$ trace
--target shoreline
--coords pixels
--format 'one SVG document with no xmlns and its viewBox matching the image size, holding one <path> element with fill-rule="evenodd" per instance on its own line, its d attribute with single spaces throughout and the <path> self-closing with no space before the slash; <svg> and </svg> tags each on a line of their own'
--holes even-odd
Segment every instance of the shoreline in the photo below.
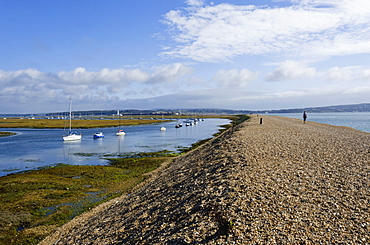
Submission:
<svg viewBox="0 0 370 245">
<path fill-rule="evenodd" d="M 254 116 L 251 122 L 245 122 L 224 132 L 207 143 L 183 156 L 179 157 L 160 173 L 154 175 L 152 180 L 128 196 L 121 197 L 97 207 L 90 213 L 86 213 L 67 224 L 45 239 L 39 244 L 116 244 L 123 243 L 146 244 L 186 244 L 190 243 L 209 244 L 282 243 L 286 244 L 307 243 L 362 243 L 370 240 L 370 214 L 368 206 L 370 202 L 370 151 L 368 147 L 370 143 L 370 137 L 368 133 L 349 128 L 310 122 L 303 124 L 301 120 L 275 116 L 262 116 L 264 124 L 259 124 L 259 117 Z"/>
</svg>

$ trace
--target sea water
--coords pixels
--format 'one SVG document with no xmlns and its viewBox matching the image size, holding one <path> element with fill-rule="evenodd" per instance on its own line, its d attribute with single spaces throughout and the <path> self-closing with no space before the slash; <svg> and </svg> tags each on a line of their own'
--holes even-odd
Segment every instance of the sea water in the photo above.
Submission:
<svg viewBox="0 0 370 245">
<path fill-rule="evenodd" d="M 104 165 L 109 164 L 105 157 L 116 157 L 123 154 L 128 154 L 144 152 L 153 152 L 167 150 L 175 152 L 182 148 L 190 147 L 194 143 L 203 139 L 210 138 L 221 128 L 220 125 L 224 125 L 231 122 L 227 119 L 206 119 L 188 127 L 174 128 L 178 122 L 174 121 L 158 125 L 145 125 L 125 127 L 121 128 L 127 133 L 123 136 L 116 136 L 117 128 L 76 129 L 75 132 L 82 133 L 82 140 L 67 142 L 63 141 L 62 136 L 68 133 L 62 129 L 28 129 L 0 128 L 0 131 L 5 131 L 18 133 L 16 135 L 7 137 L 0 137 L 0 176 L 27 170 L 31 170 L 60 163 L 78 165 Z M 106 137 L 98 139 L 92 139 L 95 132 L 103 132 Z M 160 126 L 164 126 L 168 129 L 165 131 L 160 131 Z"/>
<path fill-rule="evenodd" d="M 339 126 L 345 126 L 353 128 L 362 131 L 366 132 L 370 132 L 370 112 L 349 112 L 327 113 L 310 113 L 308 110 L 308 121 L 312 121 L 322 123 Z M 303 112 L 301 113 L 285 113 L 267 114 L 272 115 L 289 117 L 294 118 L 303 119 Z"/>
</svg>

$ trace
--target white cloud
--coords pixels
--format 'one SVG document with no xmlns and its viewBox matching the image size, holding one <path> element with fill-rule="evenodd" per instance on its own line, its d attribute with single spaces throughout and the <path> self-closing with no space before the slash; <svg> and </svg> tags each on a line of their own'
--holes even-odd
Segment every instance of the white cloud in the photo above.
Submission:
<svg viewBox="0 0 370 245">
<path fill-rule="evenodd" d="M 204 0 L 188 0 L 186 1 L 185 2 L 185 3 L 191 6 L 200 6 L 204 5 Z"/>
<path fill-rule="evenodd" d="M 240 55 L 253 55 L 274 53 L 295 56 L 321 56 L 341 55 L 361 53 L 370 53 L 370 9 L 366 0 L 304 0 L 299 1 L 291 1 L 293 5 L 289 7 L 271 8 L 260 6 L 222 4 L 214 5 L 205 5 L 201 7 L 172 11 L 166 14 L 165 19 L 173 35 L 173 39 L 179 44 L 171 50 L 162 53 L 164 55 L 184 57 L 199 61 L 224 61 Z"/>
<path fill-rule="evenodd" d="M 355 76 L 353 71 L 353 67 L 342 67 L 342 68 L 335 66 L 337 67 L 333 67 L 328 70 L 327 75 L 328 79 L 331 80 L 337 81 L 340 80 L 351 80 L 355 79 Z"/>
<path fill-rule="evenodd" d="M 370 69 L 366 69 L 365 67 L 359 66 L 352 66 L 340 67 L 336 66 L 331 68 L 326 72 L 326 76 L 328 80 L 337 81 L 352 81 L 350 82 L 365 80 L 369 81 L 370 79 Z"/>
<path fill-rule="evenodd" d="M 315 68 L 306 66 L 305 64 L 300 62 L 288 60 L 280 64 L 278 68 L 268 74 L 266 78 L 269 81 L 291 80 L 296 79 L 309 79 L 314 78 L 317 74 L 316 70 Z"/>
<path fill-rule="evenodd" d="M 33 69 L 25 69 L 27 70 L 10 71 L 6 71 L 0 70 L 0 86 L 4 86 L 9 85 L 11 86 L 22 85 L 24 86 L 30 84 L 30 82 L 31 81 L 35 81 L 31 83 L 32 85 L 33 84 L 38 81 L 47 80 L 45 79 L 50 79 L 49 74 L 41 72 L 37 70 Z"/>
<path fill-rule="evenodd" d="M 361 87 L 356 87 L 348 89 L 345 92 L 344 90 L 344 94 L 355 94 L 355 95 L 367 93 L 367 95 L 370 96 L 370 86 L 365 86 Z M 368 98 L 370 97 L 366 97 Z"/>
<path fill-rule="evenodd" d="M 367 69 L 363 71 L 361 75 L 362 80 L 363 79 L 370 80 L 370 69 Z"/>
<path fill-rule="evenodd" d="M 191 74 L 193 71 L 193 69 L 184 65 L 180 63 L 175 63 L 173 64 L 160 67 L 157 71 L 152 74 L 148 80 L 149 83 L 158 83 L 173 82 L 179 79 L 180 77 Z"/>
<path fill-rule="evenodd" d="M 220 69 L 213 78 L 212 81 L 216 82 L 216 84 L 220 87 L 247 87 L 250 82 L 256 80 L 258 76 L 258 72 L 253 72 L 247 69 L 238 70 L 236 69 L 226 70 Z"/>
<path fill-rule="evenodd" d="M 87 71 L 84 67 L 80 67 L 68 72 L 62 71 L 57 73 L 57 77 L 61 80 L 67 83 L 80 84 L 94 84 L 98 85 L 104 83 L 102 84 L 107 84 L 121 82 L 128 84 L 132 82 L 143 82 L 148 80 L 150 76 L 145 72 L 141 70 L 137 69 L 130 70 L 120 69 L 115 69 L 111 70 L 106 68 L 98 72 Z"/>
</svg>

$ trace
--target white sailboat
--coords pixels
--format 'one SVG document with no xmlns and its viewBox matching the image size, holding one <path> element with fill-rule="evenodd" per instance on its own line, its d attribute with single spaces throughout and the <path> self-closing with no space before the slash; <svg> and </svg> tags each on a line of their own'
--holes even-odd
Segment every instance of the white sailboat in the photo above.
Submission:
<svg viewBox="0 0 370 245">
<path fill-rule="evenodd" d="M 118 136 L 124 136 L 126 133 L 122 130 L 117 130 L 119 131 L 115 134 Z"/>
<path fill-rule="evenodd" d="M 160 131 L 166 131 L 166 127 L 162 126 L 161 125 Z M 164 117 L 163 119 L 163 113 L 162 116 L 162 124 L 163 122 Z"/>
<path fill-rule="evenodd" d="M 81 140 L 82 136 L 83 135 L 72 132 L 72 101 L 70 98 L 69 109 L 69 134 L 67 136 L 63 136 L 63 140 L 66 141 L 70 141 Z"/>
<path fill-rule="evenodd" d="M 116 133 L 117 136 L 124 136 L 126 134 L 121 128 L 120 130 L 121 124 L 121 113 L 120 115 L 118 110 L 117 114 L 120 116 L 119 121 L 119 128 L 117 132 Z"/>
</svg>

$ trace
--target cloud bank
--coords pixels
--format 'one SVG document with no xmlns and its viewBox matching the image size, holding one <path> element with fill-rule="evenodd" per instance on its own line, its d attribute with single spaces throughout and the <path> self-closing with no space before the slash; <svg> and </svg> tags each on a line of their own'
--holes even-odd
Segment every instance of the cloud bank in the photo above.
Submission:
<svg viewBox="0 0 370 245">
<path fill-rule="evenodd" d="M 158 67 L 152 73 L 138 69 L 127 70 L 122 68 L 120 69 L 103 69 L 97 72 L 89 71 L 85 68 L 79 67 L 71 71 L 62 71 L 55 73 L 42 72 L 34 69 L 30 69 L 14 71 L 8 71 L 0 70 L 0 103 L 10 105 L 14 104 L 14 108 L 9 108 L 8 111 L 15 110 L 25 109 L 34 111 L 37 108 L 42 108 L 49 104 L 56 104 L 55 108 L 50 108 L 51 111 L 57 109 L 71 97 L 90 107 L 99 105 L 106 108 L 111 103 L 117 101 L 126 99 L 133 95 L 138 98 L 142 97 L 157 96 L 166 93 L 171 92 L 171 86 L 178 86 L 173 84 L 181 82 L 182 77 L 192 74 L 193 69 L 180 63 L 175 63 L 168 65 Z M 16 98 L 17 103 L 13 103 Z M 160 89 L 163 87 L 167 89 Z"/>
<path fill-rule="evenodd" d="M 273 71 L 268 74 L 266 79 L 269 81 L 291 80 L 298 79 L 308 79 L 316 77 L 317 73 L 316 68 L 312 67 L 308 67 L 304 64 L 301 62 L 299 62 L 288 60 L 284 62 L 283 62 Z"/>
<path fill-rule="evenodd" d="M 326 70 L 319 70 L 302 62 L 288 60 L 277 65 L 278 66 L 263 78 L 259 72 L 255 72 L 248 69 L 221 69 L 215 72 L 211 79 L 207 81 L 200 78 L 201 84 L 208 84 L 208 89 L 191 85 L 187 79 L 193 74 L 193 68 L 180 63 L 176 63 L 156 68 L 150 72 L 139 69 L 103 69 L 99 71 L 89 71 L 81 66 L 71 71 L 62 71 L 55 73 L 42 72 L 34 69 L 11 71 L 0 70 L 0 86 L 4 89 L 0 90 L 0 103 L 8 106 L 3 108 L 3 112 L 11 113 L 44 112 L 39 109 L 48 107 L 48 111 L 66 110 L 68 98 L 73 98 L 75 105 L 79 105 L 84 110 L 92 109 L 133 108 L 138 109 L 161 108 L 196 108 L 203 107 L 238 109 L 270 109 L 287 108 L 286 102 L 298 106 L 296 101 L 301 101 L 303 106 L 326 105 L 330 100 L 332 104 L 343 104 L 347 98 L 348 103 L 362 103 L 368 100 L 370 92 L 370 68 L 361 66 L 333 67 Z M 258 92 L 250 89 L 253 83 L 260 84 L 259 78 L 273 84 L 302 81 L 313 86 L 305 86 L 300 89 L 293 89 L 303 83 L 299 83 L 289 89 L 262 90 Z M 16 98 L 17 103 L 13 103 Z"/>
</svg>

